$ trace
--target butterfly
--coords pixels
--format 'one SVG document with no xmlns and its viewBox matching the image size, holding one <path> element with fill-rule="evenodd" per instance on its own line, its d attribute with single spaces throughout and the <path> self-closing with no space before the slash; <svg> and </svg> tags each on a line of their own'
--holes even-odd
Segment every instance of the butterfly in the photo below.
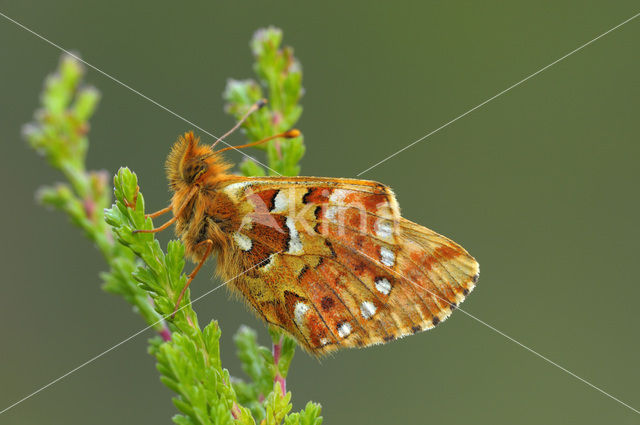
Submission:
<svg viewBox="0 0 640 425">
<path fill-rule="evenodd" d="M 386 342 L 432 328 L 445 320 L 473 289 L 479 277 L 479 264 L 461 246 L 441 235 L 401 217 L 398 204 L 391 189 L 380 183 L 358 179 L 303 177 L 245 177 L 227 173 L 232 166 L 219 154 L 229 148 L 214 151 L 213 147 L 201 144 L 192 132 L 187 132 L 174 144 L 166 163 L 167 176 L 173 194 L 170 206 L 149 216 L 173 212 L 173 218 L 159 228 L 137 232 L 157 232 L 175 223 L 176 234 L 184 241 L 187 255 L 197 264 L 176 304 L 177 308 L 187 287 L 208 257 L 217 255 L 217 272 L 263 321 L 291 335 L 306 351 L 319 356 L 346 347 L 362 347 Z M 274 137 L 297 137 L 299 132 L 292 130 Z"/>
</svg>

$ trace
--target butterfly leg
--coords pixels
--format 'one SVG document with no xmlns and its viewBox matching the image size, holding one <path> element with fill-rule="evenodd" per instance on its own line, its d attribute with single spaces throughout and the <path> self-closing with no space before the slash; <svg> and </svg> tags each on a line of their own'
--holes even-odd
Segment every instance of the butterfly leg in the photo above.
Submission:
<svg viewBox="0 0 640 425">
<path fill-rule="evenodd" d="M 146 230 L 148 229 L 140 230 L 142 229 L 137 229 L 132 232 L 133 234 L 140 233 L 156 233 L 161 231 L 165 229 L 175 222 L 177 220 L 177 216 L 174 216 L 174 217 L 158 228 L 152 229 Z"/>
<path fill-rule="evenodd" d="M 170 204 L 169 206 L 153 213 L 148 214 L 147 213 L 145 217 L 148 218 L 155 218 L 168 212 L 172 211 L 172 207 Z"/>
<path fill-rule="evenodd" d="M 206 250 L 200 261 L 193 271 L 188 275 L 188 280 L 187 282 L 181 291 L 175 306 L 174 311 L 171 317 L 175 316 L 184 295 L 187 289 L 211 253 L 214 245 L 213 240 L 208 239 L 195 245 L 195 248 L 200 247 L 198 246 L 206 245 Z"/>
<path fill-rule="evenodd" d="M 199 187 L 195 186 L 188 195 L 185 200 L 180 207 L 174 217 L 169 220 L 161 226 L 157 228 L 149 230 L 135 230 L 132 232 L 133 234 L 140 233 L 156 233 L 161 231 L 165 229 L 175 222 L 182 213 L 184 209 L 188 206 L 193 196 Z M 165 208 L 149 215 L 146 217 L 156 217 L 172 210 L 172 205 Z"/>
</svg>

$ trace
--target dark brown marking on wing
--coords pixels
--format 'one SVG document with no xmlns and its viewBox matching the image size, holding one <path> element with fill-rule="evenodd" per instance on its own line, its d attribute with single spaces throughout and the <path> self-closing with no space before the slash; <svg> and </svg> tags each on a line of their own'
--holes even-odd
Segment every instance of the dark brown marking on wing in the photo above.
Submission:
<svg viewBox="0 0 640 425">
<path fill-rule="evenodd" d="M 326 296 L 322 298 L 321 302 L 321 306 L 323 310 L 325 312 L 329 310 L 335 305 L 335 301 L 332 297 L 328 296 Z"/>
<path fill-rule="evenodd" d="M 262 213 L 271 211 L 274 206 L 275 198 L 280 190 L 277 189 L 270 189 L 248 194 L 246 198 L 252 203 L 257 211 Z"/>
<path fill-rule="evenodd" d="M 328 203 L 330 196 L 334 189 L 325 188 L 321 187 L 312 187 L 314 188 L 309 188 L 308 192 L 304 195 L 303 202 L 306 203 L 312 203 L 320 205 Z"/>
<path fill-rule="evenodd" d="M 329 249 L 331 253 L 331 256 L 335 258 L 336 257 L 336 253 L 331 242 L 327 239 L 325 240 L 325 244 Z"/>
<path fill-rule="evenodd" d="M 304 265 L 298 274 L 297 278 L 299 282 L 300 281 L 302 280 L 306 272 L 307 273 L 309 269 L 309 267 L 308 265 Z"/>
</svg>

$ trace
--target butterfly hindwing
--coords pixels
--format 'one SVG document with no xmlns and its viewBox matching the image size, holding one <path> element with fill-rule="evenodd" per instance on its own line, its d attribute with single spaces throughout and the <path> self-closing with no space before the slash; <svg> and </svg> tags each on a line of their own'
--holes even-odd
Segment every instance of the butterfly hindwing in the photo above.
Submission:
<svg viewBox="0 0 640 425">
<path fill-rule="evenodd" d="M 289 178 L 264 178 L 232 180 L 221 190 L 235 203 L 242 223 L 231 237 L 234 254 L 226 269 L 232 274 L 247 272 L 231 283 L 265 321 L 288 332 L 314 354 L 324 354 L 342 347 L 356 347 L 385 342 L 432 327 L 445 319 L 474 286 L 479 266 L 465 250 L 447 238 L 402 218 L 394 195 L 388 187 L 374 182 L 347 179 Z"/>
</svg>

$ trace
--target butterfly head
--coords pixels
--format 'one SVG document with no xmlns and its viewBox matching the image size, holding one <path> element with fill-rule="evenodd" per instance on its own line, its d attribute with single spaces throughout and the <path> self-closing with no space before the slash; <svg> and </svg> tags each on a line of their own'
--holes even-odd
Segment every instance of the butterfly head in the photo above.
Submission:
<svg viewBox="0 0 640 425">
<path fill-rule="evenodd" d="M 186 132 L 184 136 L 180 136 L 174 145 L 166 161 L 166 167 L 167 175 L 171 188 L 175 191 L 195 185 L 201 185 L 210 180 L 218 178 L 226 172 L 230 167 L 221 157 L 220 155 L 214 152 L 209 145 L 200 145 L 198 137 L 194 136 L 193 132 Z"/>
</svg>

